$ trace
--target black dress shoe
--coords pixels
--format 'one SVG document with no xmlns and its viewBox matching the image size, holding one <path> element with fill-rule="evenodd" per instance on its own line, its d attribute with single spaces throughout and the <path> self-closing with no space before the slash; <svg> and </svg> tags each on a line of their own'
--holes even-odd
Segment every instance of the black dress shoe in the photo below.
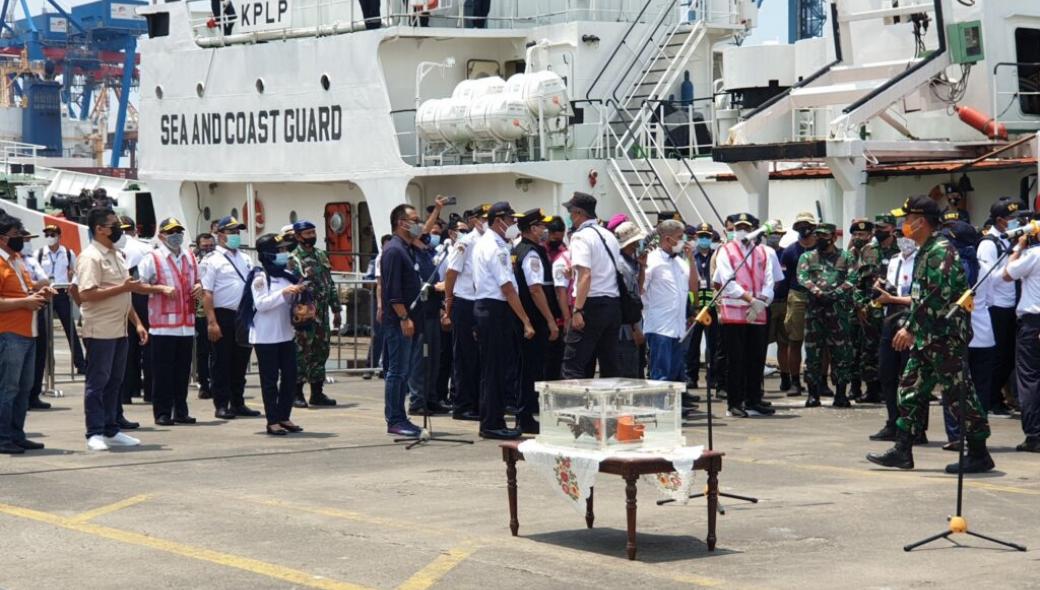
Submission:
<svg viewBox="0 0 1040 590">
<path fill-rule="evenodd" d="M 408 414 L 412 416 L 427 416 L 432 415 L 432 412 L 423 407 L 410 407 L 408 410 Z"/>
<path fill-rule="evenodd" d="M 45 444 L 29 440 L 23 440 L 21 441 L 16 441 L 15 444 L 21 448 L 25 450 L 41 450 L 45 448 Z"/>
<path fill-rule="evenodd" d="M 131 430 L 138 429 L 141 425 L 137 422 L 130 421 L 124 418 L 120 418 L 117 420 L 117 424 L 121 430 Z"/>
<path fill-rule="evenodd" d="M 516 406 L 512 405 L 506 405 L 504 409 L 504 413 L 507 415 L 514 415 L 518 412 L 518 408 Z"/>
<path fill-rule="evenodd" d="M 287 431 L 291 433 L 296 433 L 303 432 L 303 428 L 299 426 L 289 422 L 280 422 L 279 424 Z"/>
<path fill-rule="evenodd" d="M 1029 452 L 1040 453 L 1040 437 L 1027 437 L 1024 442 L 1016 446 L 1015 449 L 1018 452 Z"/>
<path fill-rule="evenodd" d="M 225 408 L 221 408 L 216 410 L 215 417 L 219 419 L 228 420 L 234 419 L 238 416 L 234 411 Z"/>
<path fill-rule="evenodd" d="M 310 397 L 309 403 L 311 406 L 328 407 L 333 407 L 337 405 L 336 400 L 328 397 L 322 393 L 318 393 L 320 394 L 315 394 Z"/>
<path fill-rule="evenodd" d="M 450 413 L 451 409 L 446 407 L 441 403 L 437 401 L 433 401 L 427 405 L 427 409 L 430 413 L 430 415 L 444 415 Z"/>
<path fill-rule="evenodd" d="M 212 399 L 212 393 L 209 391 L 204 389 L 200 389 L 198 393 L 198 399 L 203 400 Z"/>
<path fill-rule="evenodd" d="M 270 425 L 266 429 L 266 434 L 273 436 L 286 436 L 288 433 L 288 431 L 283 429 L 275 430 L 272 429 Z"/>
<path fill-rule="evenodd" d="M 518 438 L 522 435 L 521 431 L 507 428 L 501 428 L 503 429 L 483 430 L 479 432 L 480 437 L 487 439 L 514 440 Z"/>
<path fill-rule="evenodd" d="M 197 422 L 196 418 L 189 416 L 183 416 L 179 417 L 174 417 L 173 421 L 177 424 L 196 424 Z"/>
<path fill-rule="evenodd" d="M 243 404 L 243 405 L 238 407 L 233 410 L 235 414 L 240 417 L 257 417 L 261 415 L 261 412 L 254 410 Z"/>
<path fill-rule="evenodd" d="M 38 395 L 30 397 L 28 409 L 31 410 L 45 410 L 49 409 L 53 406 L 49 403 L 42 401 Z"/>
<path fill-rule="evenodd" d="M 24 454 L 25 450 L 20 446 L 12 442 L 0 444 L 0 454 L 8 454 L 12 455 L 19 454 Z"/>
<path fill-rule="evenodd" d="M 480 417 L 478 413 L 470 411 L 466 411 L 464 412 L 453 412 L 452 417 L 454 420 L 467 421 L 479 421 Z"/>
<path fill-rule="evenodd" d="M 162 415 L 155 419 L 155 424 L 161 426 L 172 426 L 175 424 L 174 420 L 169 417 L 170 416 Z"/>
</svg>

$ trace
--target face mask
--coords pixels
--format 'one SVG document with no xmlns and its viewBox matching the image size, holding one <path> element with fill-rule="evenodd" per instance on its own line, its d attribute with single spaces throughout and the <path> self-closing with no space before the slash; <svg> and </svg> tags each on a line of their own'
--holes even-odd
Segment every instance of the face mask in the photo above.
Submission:
<svg viewBox="0 0 1040 590">
<path fill-rule="evenodd" d="M 236 250 L 240 247 L 241 243 L 241 236 L 237 234 L 227 235 L 226 247 L 232 250 Z"/>
<path fill-rule="evenodd" d="M 478 234 L 479 235 L 483 235 L 485 231 L 485 227 L 484 223 L 480 222 L 479 222 L 475 224 L 475 228 Z"/>
<path fill-rule="evenodd" d="M 677 255 L 681 254 L 683 251 L 685 243 L 683 240 L 679 240 L 678 242 L 671 247 L 671 253 Z"/>
<path fill-rule="evenodd" d="M 109 236 L 109 240 L 114 244 L 118 242 L 124 236 L 123 229 L 117 226 L 110 228 L 111 232 Z"/>
<path fill-rule="evenodd" d="M 506 228 L 504 235 L 504 237 L 507 241 L 511 241 L 516 239 L 520 234 L 520 230 L 518 224 L 513 224 Z"/>
<path fill-rule="evenodd" d="M 20 253 L 24 247 L 24 237 L 12 237 L 8 239 L 7 244 L 10 249 L 16 253 Z"/>
<path fill-rule="evenodd" d="M 548 230 L 542 230 L 538 236 L 538 241 L 541 245 L 541 243 L 546 243 L 548 238 Z"/>
<path fill-rule="evenodd" d="M 127 235 L 120 233 L 119 239 L 114 242 L 115 247 L 121 250 L 127 245 L 128 239 Z"/>
<path fill-rule="evenodd" d="M 908 238 L 898 238 L 897 243 L 899 249 L 904 258 L 908 257 L 912 254 L 917 250 L 917 246 L 915 242 Z"/>
<path fill-rule="evenodd" d="M 210 253 L 214 251 L 214 247 L 210 246 L 204 248 L 200 248 L 199 251 L 202 255 L 205 255 Z"/>
<path fill-rule="evenodd" d="M 902 230 L 903 236 L 907 238 L 913 238 L 915 230 L 911 226 L 910 222 L 903 223 Z"/>
<path fill-rule="evenodd" d="M 711 250 L 714 251 L 718 250 L 721 246 L 721 242 L 712 242 L 711 245 Z"/>
<path fill-rule="evenodd" d="M 548 242 L 548 248 L 552 250 L 556 250 L 560 249 L 563 245 L 562 240 L 552 240 Z"/>
<path fill-rule="evenodd" d="M 428 242 L 431 247 L 436 247 L 440 245 L 441 241 L 441 236 L 438 234 L 431 234 L 429 237 L 429 242 Z"/>
<path fill-rule="evenodd" d="M 797 230 L 800 239 L 806 239 L 810 237 L 813 233 L 813 228 L 804 228 Z"/>
<path fill-rule="evenodd" d="M 712 247 L 712 243 L 710 238 L 706 237 L 700 237 L 697 242 L 698 248 L 704 250 L 708 250 Z"/>
<path fill-rule="evenodd" d="M 46 238 L 46 244 L 50 247 L 52 247 L 58 245 L 59 241 L 58 237 L 54 236 L 49 236 L 47 237 Z"/>
<path fill-rule="evenodd" d="M 409 236 L 413 239 L 420 237 L 422 233 L 422 226 L 417 223 L 412 223 L 408 228 Z"/>
<path fill-rule="evenodd" d="M 1021 221 L 1018 219 L 1013 219 L 1009 221 L 1008 220 L 1007 229 L 1009 230 L 1013 230 L 1017 229 L 1022 226 L 1021 225 Z"/>
<path fill-rule="evenodd" d="M 273 264 L 277 267 L 281 268 L 285 268 L 288 264 L 289 260 L 289 252 L 277 252 L 273 260 Z"/>
<path fill-rule="evenodd" d="M 735 232 L 731 231 L 727 231 L 726 236 L 727 234 L 727 240 L 731 241 L 733 240 L 735 236 Z"/>
<path fill-rule="evenodd" d="M 820 250 L 826 250 L 832 245 L 832 240 L 828 238 L 817 238 L 816 248 Z"/>
<path fill-rule="evenodd" d="M 166 242 L 168 247 L 175 250 L 179 250 L 183 244 L 184 238 L 184 233 L 174 233 L 166 236 Z"/>
<path fill-rule="evenodd" d="M 879 230 L 874 231 L 874 237 L 879 241 L 877 242 L 882 242 L 888 239 L 891 235 L 890 231 Z"/>
<path fill-rule="evenodd" d="M 311 238 L 302 238 L 301 243 L 306 246 L 312 248 L 316 245 L 317 237 L 313 237 Z"/>
<path fill-rule="evenodd" d="M 852 241 L 852 245 L 857 248 L 861 248 L 867 244 L 867 240 L 866 240 L 862 238 L 854 238 Z"/>
<path fill-rule="evenodd" d="M 736 230 L 733 234 L 733 239 L 739 241 L 743 241 L 747 236 L 748 232 L 745 230 Z"/>
</svg>

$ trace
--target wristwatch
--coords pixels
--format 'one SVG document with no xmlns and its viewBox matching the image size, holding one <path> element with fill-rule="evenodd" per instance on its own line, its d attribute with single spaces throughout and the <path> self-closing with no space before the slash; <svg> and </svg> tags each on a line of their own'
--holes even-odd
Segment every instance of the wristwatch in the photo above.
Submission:
<svg viewBox="0 0 1040 590">
<path fill-rule="evenodd" d="M 573 315 L 579 314 L 583 314 L 583 309 L 575 309 L 572 314 Z"/>
</svg>

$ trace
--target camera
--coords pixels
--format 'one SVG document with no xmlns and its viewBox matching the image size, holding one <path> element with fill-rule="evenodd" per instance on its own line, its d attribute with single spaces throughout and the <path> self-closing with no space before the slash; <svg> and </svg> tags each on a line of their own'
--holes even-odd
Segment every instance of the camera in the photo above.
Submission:
<svg viewBox="0 0 1040 590">
<path fill-rule="evenodd" d="M 93 208 L 114 208 L 115 200 L 107 196 L 107 192 L 102 187 L 94 190 L 84 189 L 77 195 L 66 195 L 56 194 L 51 196 L 50 203 L 51 207 L 61 210 L 63 217 L 75 223 L 84 223 L 87 213 Z"/>
</svg>

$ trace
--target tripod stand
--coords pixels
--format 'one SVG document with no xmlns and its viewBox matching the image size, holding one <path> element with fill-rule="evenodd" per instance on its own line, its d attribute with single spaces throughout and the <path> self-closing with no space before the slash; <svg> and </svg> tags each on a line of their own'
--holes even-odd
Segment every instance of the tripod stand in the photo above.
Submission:
<svg viewBox="0 0 1040 590">
<path fill-rule="evenodd" d="M 395 438 L 394 443 L 409 442 L 405 449 L 410 450 L 420 445 L 430 442 L 445 442 L 463 444 L 475 444 L 472 440 L 445 438 L 436 436 L 433 431 L 431 413 L 428 409 L 424 409 L 422 431 L 418 437 Z M 429 297 L 429 289 L 433 288 L 439 275 L 439 269 L 446 259 L 451 240 L 445 242 L 443 251 L 439 261 L 434 265 L 434 269 L 421 286 L 418 294 L 409 306 L 409 312 L 414 311 L 421 301 L 426 302 Z M 429 358 L 429 342 L 423 341 L 423 359 Z M 425 395 L 429 396 L 431 392 L 427 391 Z M 433 337 L 440 337 L 439 333 Z M 418 274 L 418 265 L 415 270 Z"/>
<path fill-rule="evenodd" d="M 962 512 L 963 505 L 964 459 L 966 448 L 966 428 L 965 423 L 966 387 L 961 386 L 958 398 L 961 409 L 959 419 L 959 446 L 956 510 L 955 515 L 949 517 L 948 530 L 904 546 L 904 551 L 908 552 L 939 539 L 947 539 L 955 534 L 965 534 L 1023 552 L 1028 549 L 1024 546 L 1001 540 L 978 533 L 969 530 L 966 520 Z M 972 297 L 976 289 L 990 275 L 988 273 L 962 296 L 946 315 L 947 320 L 953 318 L 957 313 L 971 309 L 972 305 Z"/>
<path fill-rule="evenodd" d="M 706 326 L 712 322 L 710 311 L 716 304 L 726 286 L 736 279 L 736 275 L 747 263 L 756 246 L 752 246 L 734 270 L 733 276 L 727 280 L 713 297 L 711 301 L 700 310 L 695 319 L 695 324 L 699 323 Z M 707 413 L 708 447 L 709 452 L 714 450 L 713 437 L 712 389 L 710 381 L 706 381 Z M 719 496 L 751 503 L 759 503 L 757 498 L 727 493 L 720 491 Z M 706 497 L 707 489 L 703 492 L 689 495 L 690 499 Z M 674 502 L 674 499 L 657 500 L 657 505 L 662 505 Z M 725 509 L 720 501 L 717 506 L 719 514 L 725 515 Z M 690 337 L 694 326 L 690 326 L 686 338 Z"/>
</svg>

